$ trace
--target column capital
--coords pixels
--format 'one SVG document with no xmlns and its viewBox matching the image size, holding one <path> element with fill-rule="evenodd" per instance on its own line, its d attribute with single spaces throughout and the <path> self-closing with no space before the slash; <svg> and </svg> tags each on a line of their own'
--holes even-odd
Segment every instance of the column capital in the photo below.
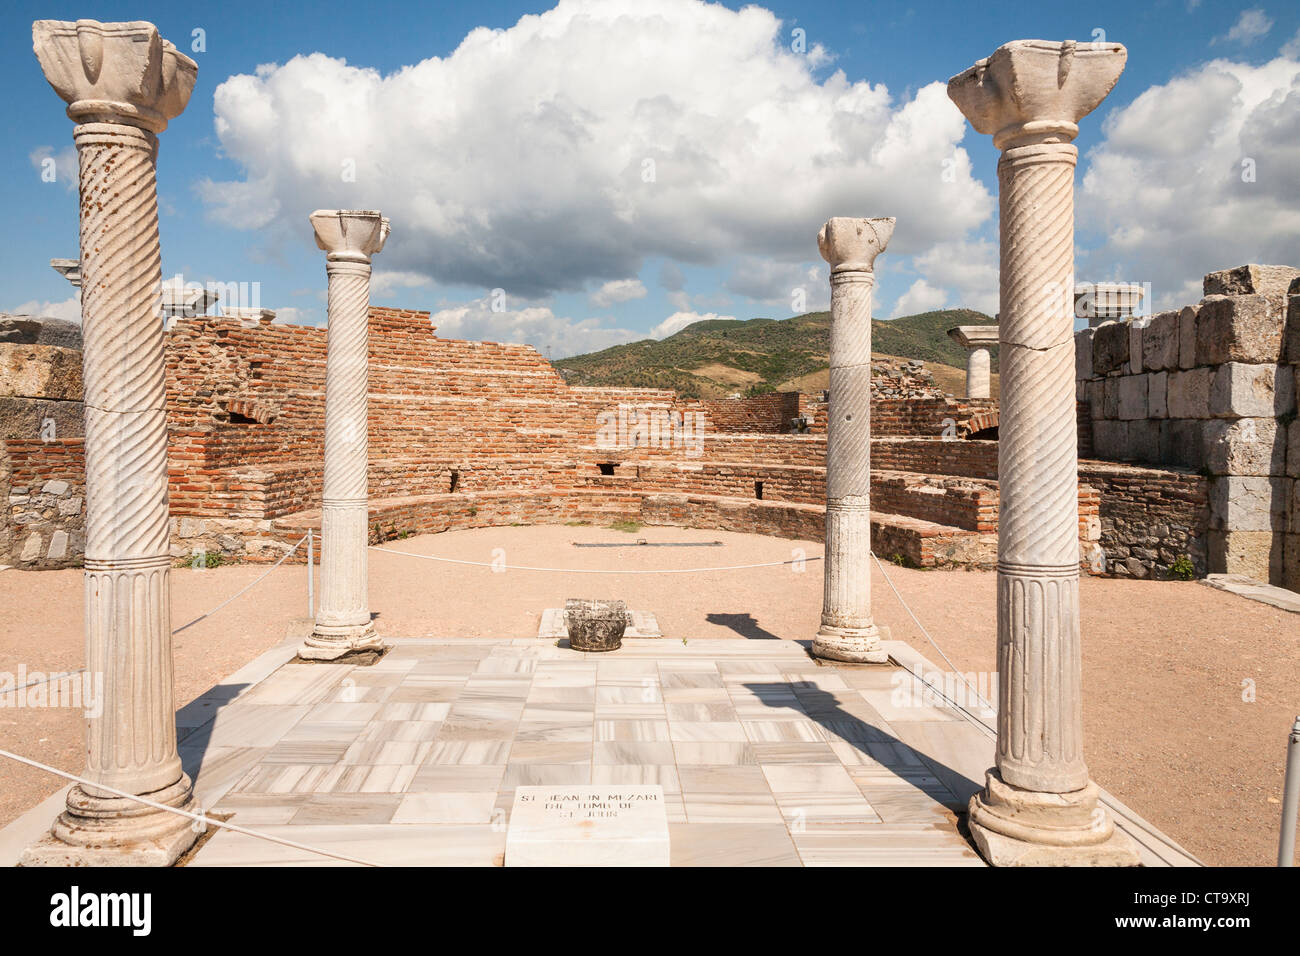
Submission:
<svg viewBox="0 0 1300 956">
<path fill-rule="evenodd" d="M 949 80 L 947 93 L 978 132 L 992 135 L 998 149 L 1045 143 L 1070 143 L 1078 133 L 1077 122 L 1096 108 L 1115 85 L 1126 64 L 1127 50 L 1118 43 L 1080 43 L 1069 41 L 1017 40 L 1001 46 L 992 55 Z"/>
<path fill-rule="evenodd" d="M 987 349 L 999 345 L 999 325 L 994 325 L 960 326 L 947 330 L 947 335 L 963 347 L 970 350 L 983 348 Z"/>
<path fill-rule="evenodd" d="M 197 64 L 162 38 L 154 24 L 142 21 L 107 23 L 86 19 L 75 21 L 38 20 L 32 24 L 33 47 L 47 81 L 68 105 L 67 115 L 77 123 L 109 123 L 138 127 L 156 134 L 184 110 L 197 79 Z"/>
<path fill-rule="evenodd" d="M 369 263 L 371 257 L 382 250 L 390 231 L 390 221 L 376 210 L 318 210 L 309 215 L 318 247 L 327 252 L 327 259 L 331 261 L 348 261 Z"/>
<path fill-rule="evenodd" d="M 893 234 L 896 218 L 868 218 L 836 217 L 827 221 L 819 231 L 818 244 L 821 255 L 831 266 L 832 275 L 847 272 L 872 272 L 876 256 L 885 250 Z"/>
</svg>

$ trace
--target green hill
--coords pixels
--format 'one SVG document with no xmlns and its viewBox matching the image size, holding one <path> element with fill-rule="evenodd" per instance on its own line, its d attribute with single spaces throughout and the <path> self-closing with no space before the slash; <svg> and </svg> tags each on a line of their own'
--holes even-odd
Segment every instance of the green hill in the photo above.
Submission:
<svg viewBox="0 0 1300 956">
<path fill-rule="evenodd" d="M 660 341 L 649 339 L 558 360 L 553 363 L 571 384 L 673 388 L 686 397 L 712 398 L 734 393 L 749 394 L 775 390 L 814 390 L 825 386 L 822 380 L 828 367 L 829 313 L 815 312 L 785 319 L 757 318 L 746 321 L 710 320 L 695 323 Z M 965 371 L 966 351 L 946 336 L 947 329 L 959 325 L 992 324 L 992 317 L 967 309 L 948 309 L 895 319 L 873 321 L 873 353 L 920 360 L 930 365 Z M 942 382 L 953 378 L 935 367 L 936 377 Z"/>
</svg>

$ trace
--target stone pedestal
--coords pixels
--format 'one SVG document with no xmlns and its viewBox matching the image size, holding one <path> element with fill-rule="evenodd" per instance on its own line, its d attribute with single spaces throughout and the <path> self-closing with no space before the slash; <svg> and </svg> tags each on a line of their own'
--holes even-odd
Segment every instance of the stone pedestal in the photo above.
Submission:
<svg viewBox="0 0 1300 956">
<path fill-rule="evenodd" d="M 882 630 L 873 621 L 871 610 L 870 412 L 871 406 L 871 312 L 875 257 L 886 248 L 894 229 L 895 219 L 831 218 L 818 235 L 821 254 L 831 266 L 830 399 L 827 424 L 824 600 L 820 627 L 811 647 L 815 656 L 852 663 L 887 663 L 888 655 L 881 646 Z"/>
<path fill-rule="evenodd" d="M 86 483 L 85 612 L 87 671 L 103 677 L 104 713 L 88 722 L 86 778 L 182 810 L 192 805 L 190 780 L 183 775 L 176 743 L 169 580 L 167 440 L 163 327 L 160 312 L 161 273 L 155 171 L 159 132 L 185 108 L 198 67 L 161 38 L 152 24 L 38 21 L 33 26 L 34 49 L 49 82 L 68 104 L 80 164 L 80 223 Z M 172 863 L 198 837 L 189 820 L 89 786 L 75 785 L 49 837 L 26 852 L 22 865 L 164 865 Z"/>
<path fill-rule="evenodd" d="M 381 250 L 389 233 L 389 221 L 377 211 L 319 210 L 310 216 L 319 248 L 327 251 L 328 301 L 328 342 L 326 380 L 325 441 L 320 597 L 313 632 L 299 648 L 300 659 L 334 662 L 383 648 L 372 624 L 368 600 L 368 321 L 371 256 Z"/>
<path fill-rule="evenodd" d="M 979 132 L 991 134 L 1003 154 L 999 165 L 1001 238 L 999 341 L 1001 375 L 999 448 L 998 623 L 999 692 L 996 767 L 971 803 L 971 830 L 987 859 L 994 864 L 1137 864 L 1136 848 L 1113 825 L 1098 799 L 1083 759 L 1078 574 L 1077 456 L 1073 335 L 1073 184 L 1078 120 L 1096 108 L 1120 76 L 1127 55 L 1121 45 L 1015 41 L 949 81 L 949 95 Z"/>
<path fill-rule="evenodd" d="M 948 336 L 968 350 L 966 385 L 966 397 L 974 399 L 986 399 L 991 397 L 991 359 L 990 348 L 998 344 L 998 325 L 987 326 L 963 326 L 948 330 Z"/>
</svg>

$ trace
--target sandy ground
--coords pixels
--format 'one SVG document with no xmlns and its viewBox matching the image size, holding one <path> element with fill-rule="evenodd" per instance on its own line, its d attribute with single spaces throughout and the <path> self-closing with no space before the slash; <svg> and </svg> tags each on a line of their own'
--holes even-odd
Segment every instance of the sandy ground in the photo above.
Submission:
<svg viewBox="0 0 1300 956">
<path fill-rule="evenodd" d="M 1286 736 L 1300 705 L 1300 617 L 1196 584 L 1084 579 L 1082 585 L 1087 756 L 1094 778 L 1209 864 L 1271 865 L 1275 861 Z M 566 597 L 617 597 L 656 614 L 666 638 L 808 639 L 816 632 L 821 604 L 821 562 L 736 571 L 664 575 L 552 573 L 451 564 L 371 551 L 371 602 L 380 632 L 394 636 L 535 636 L 543 608 L 562 606 Z M 514 566 L 632 570 L 701 568 L 783 561 L 822 554 L 820 544 L 721 532 L 646 527 L 634 533 L 584 526 L 480 529 L 394 541 L 389 549 Z M 239 601 L 177 635 L 175 649 L 178 706 L 194 698 L 282 638 L 290 621 L 307 615 L 306 568 L 284 566 Z M 40 572 L 0 571 L 0 672 L 75 670 L 83 665 L 81 571 Z M 889 575 L 939 645 L 962 671 L 993 672 L 995 660 L 995 578 L 993 573 L 918 571 L 888 566 Z M 84 767 L 82 714 L 74 709 L 18 708 L 0 707 L 0 746 L 75 772 Z M 266 570 L 248 566 L 172 572 L 173 625 L 178 627 L 215 606 Z M 0 767 L 0 826 L 59 788 L 58 779 L 8 762 Z M 940 665 L 940 661 L 877 572 L 873 591 L 877 620 Z M 721 546 L 631 546 L 638 538 L 650 542 L 722 542 Z M 617 548 L 575 548 L 574 543 L 624 544 Z"/>
</svg>

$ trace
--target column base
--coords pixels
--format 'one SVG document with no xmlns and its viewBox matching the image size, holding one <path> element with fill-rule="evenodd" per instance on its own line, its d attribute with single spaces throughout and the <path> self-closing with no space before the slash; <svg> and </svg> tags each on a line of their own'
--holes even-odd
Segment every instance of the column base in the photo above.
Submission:
<svg viewBox="0 0 1300 956">
<path fill-rule="evenodd" d="M 203 827 L 188 818 L 152 808 L 126 798 L 94 796 L 78 785 L 69 792 L 67 809 L 57 818 L 48 835 L 24 851 L 18 864 L 25 867 L 164 867 L 173 865 L 202 835 Z M 178 782 L 162 790 L 140 795 L 162 804 L 191 812 L 197 812 L 190 779 L 183 775 Z"/>
<path fill-rule="evenodd" d="M 372 624 L 347 627 L 330 627 L 318 625 L 299 648 L 297 655 L 300 660 L 347 663 L 349 658 L 361 654 L 374 654 L 383 651 L 383 644 Z"/>
<path fill-rule="evenodd" d="M 811 654 L 820 658 L 849 663 L 888 663 L 888 654 L 881 646 L 881 641 L 889 639 L 889 629 L 873 625 L 866 628 L 844 628 L 822 625 L 813 641 Z"/>
<path fill-rule="evenodd" d="M 1129 836 L 1116 828 L 1110 814 L 1098 803 L 1099 789 L 1091 780 L 1084 789 L 1067 793 L 1052 793 L 1024 790 L 1005 783 L 994 768 L 986 773 L 986 788 L 971 798 L 969 805 L 969 827 L 979 852 L 992 866 L 1058 866 L 1125 867 L 1141 865 L 1137 847 Z"/>
</svg>

